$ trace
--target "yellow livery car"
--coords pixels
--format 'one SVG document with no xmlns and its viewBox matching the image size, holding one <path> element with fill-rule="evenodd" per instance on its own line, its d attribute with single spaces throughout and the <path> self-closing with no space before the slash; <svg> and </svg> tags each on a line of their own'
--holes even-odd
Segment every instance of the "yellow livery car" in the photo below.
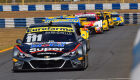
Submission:
<svg viewBox="0 0 140 80">
<path fill-rule="evenodd" d="M 108 22 L 110 28 L 114 28 L 114 22 L 111 15 L 111 12 L 104 12 L 103 15 L 104 17 Z"/>
<path fill-rule="evenodd" d="M 124 25 L 124 19 L 121 15 L 120 17 L 120 14 L 116 13 L 112 13 L 111 15 L 115 25 L 117 26 L 122 25 Z"/>
<path fill-rule="evenodd" d="M 107 31 L 106 30 L 108 31 L 109 29 L 108 19 L 107 21 L 103 15 L 104 14 L 100 12 L 96 12 L 96 15 L 100 18 L 98 19 L 102 20 L 102 24 L 103 30 Z"/>
<path fill-rule="evenodd" d="M 88 28 L 90 32 L 91 35 L 92 32 L 99 33 L 103 33 L 102 20 L 99 20 L 99 17 L 94 13 L 78 13 L 74 15 L 77 17 L 78 17 L 82 26 L 88 27 Z"/>
<path fill-rule="evenodd" d="M 76 26 L 76 31 L 80 32 L 79 33 L 80 35 L 81 33 L 81 37 L 82 37 L 87 40 L 88 40 L 89 36 L 89 31 L 88 30 L 83 28 L 82 26 L 81 28 L 81 24 L 79 18 L 74 17 L 76 18 L 62 18 L 63 17 L 65 16 L 61 16 L 61 18 L 53 18 L 52 19 L 48 18 L 45 19 L 44 23 L 51 23 L 49 22 L 56 23 L 62 23 L 60 24 L 64 23 L 68 24 L 71 23 L 76 25 L 75 28 Z M 81 30 L 82 31 L 80 31 L 80 30 Z"/>
</svg>

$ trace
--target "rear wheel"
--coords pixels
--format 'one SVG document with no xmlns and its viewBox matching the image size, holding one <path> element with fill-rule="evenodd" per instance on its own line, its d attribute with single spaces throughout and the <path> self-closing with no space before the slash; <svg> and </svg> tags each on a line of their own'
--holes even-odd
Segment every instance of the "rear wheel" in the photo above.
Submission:
<svg viewBox="0 0 140 80">
<path fill-rule="evenodd" d="M 108 22 L 107 24 L 108 30 L 107 31 L 111 30 L 110 29 Z"/>
<path fill-rule="evenodd" d="M 110 31 L 110 29 L 108 25 L 108 30 L 106 31 Z"/>
<path fill-rule="evenodd" d="M 101 28 L 101 34 L 105 33 L 104 32 L 103 28 Z"/>
<path fill-rule="evenodd" d="M 88 39 L 87 41 L 87 51 L 91 50 L 90 49 L 90 43 Z"/>
<path fill-rule="evenodd" d="M 118 27 L 120 23 L 118 22 L 116 24 Z"/>
<path fill-rule="evenodd" d="M 119 26 L 124 26 L 124 24 L 119 24 Z"/>
<path fill-rule="evenodd" d="M 114 28 L 114 26 L 110 26 L 110 28 Z"/>
</svg>

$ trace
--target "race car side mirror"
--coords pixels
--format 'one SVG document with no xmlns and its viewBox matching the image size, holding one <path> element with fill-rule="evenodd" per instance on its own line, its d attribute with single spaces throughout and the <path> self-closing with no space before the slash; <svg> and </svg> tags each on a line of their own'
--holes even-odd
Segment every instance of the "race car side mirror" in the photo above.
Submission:
<svg viewBox="0 0 140 80">
<path fill-rule="evenodd" d="M 22 40 L 20 39 L 18 39 L 17 38 L 16 43 L 21 44 L 22 42 Z"/>
<path fill-rule="evenodd" d="M 78 41 L 81 42 L 84 40 L 81 38 L 79 38 Z"/>
</svg>

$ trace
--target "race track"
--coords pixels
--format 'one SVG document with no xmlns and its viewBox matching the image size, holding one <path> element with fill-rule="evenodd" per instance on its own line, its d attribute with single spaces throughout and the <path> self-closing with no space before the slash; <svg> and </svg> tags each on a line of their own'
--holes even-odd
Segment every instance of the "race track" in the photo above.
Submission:
<svg viewBox="0 0 140 80">
<path fill-rule="evenodd" d="M 91 46 L 91 50 L 89 52 L 89 67 L 84 71 L 69 71 L 71 70 L 65 71 L 53 70 L 45 71 L 27 72 L 13 73 L 11 70 L 12 66 L 11 55 L 12 50 L 2 53 L 0 53 L 0 80 L 57 80 L 55 79 L 60 80 L 71 79 L 69 80 L 81 79 L 85 80 L 90 79 L 96 80 L 100 79 L 111 80 L 128 80 L 129 78 L 131 68 L 132 60 L 132 49 L 135 36 L 139 27 L 134 25 L 132 26 L 119 26 L 106 32 L 103 34 L 99 34 L 93 35 L 90 39 Z"/>
</svg>

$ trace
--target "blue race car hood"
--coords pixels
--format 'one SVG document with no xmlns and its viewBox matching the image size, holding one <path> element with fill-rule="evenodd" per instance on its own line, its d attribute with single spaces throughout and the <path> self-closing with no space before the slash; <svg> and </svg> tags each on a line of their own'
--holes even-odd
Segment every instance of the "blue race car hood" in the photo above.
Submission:
<svg viewBox="0 0 140 80">
<path fill-rule="evenodd" d="M 113 21 L 120 21 L 122 19 L 119 17 L 113 17 Z"/>
</svg>

